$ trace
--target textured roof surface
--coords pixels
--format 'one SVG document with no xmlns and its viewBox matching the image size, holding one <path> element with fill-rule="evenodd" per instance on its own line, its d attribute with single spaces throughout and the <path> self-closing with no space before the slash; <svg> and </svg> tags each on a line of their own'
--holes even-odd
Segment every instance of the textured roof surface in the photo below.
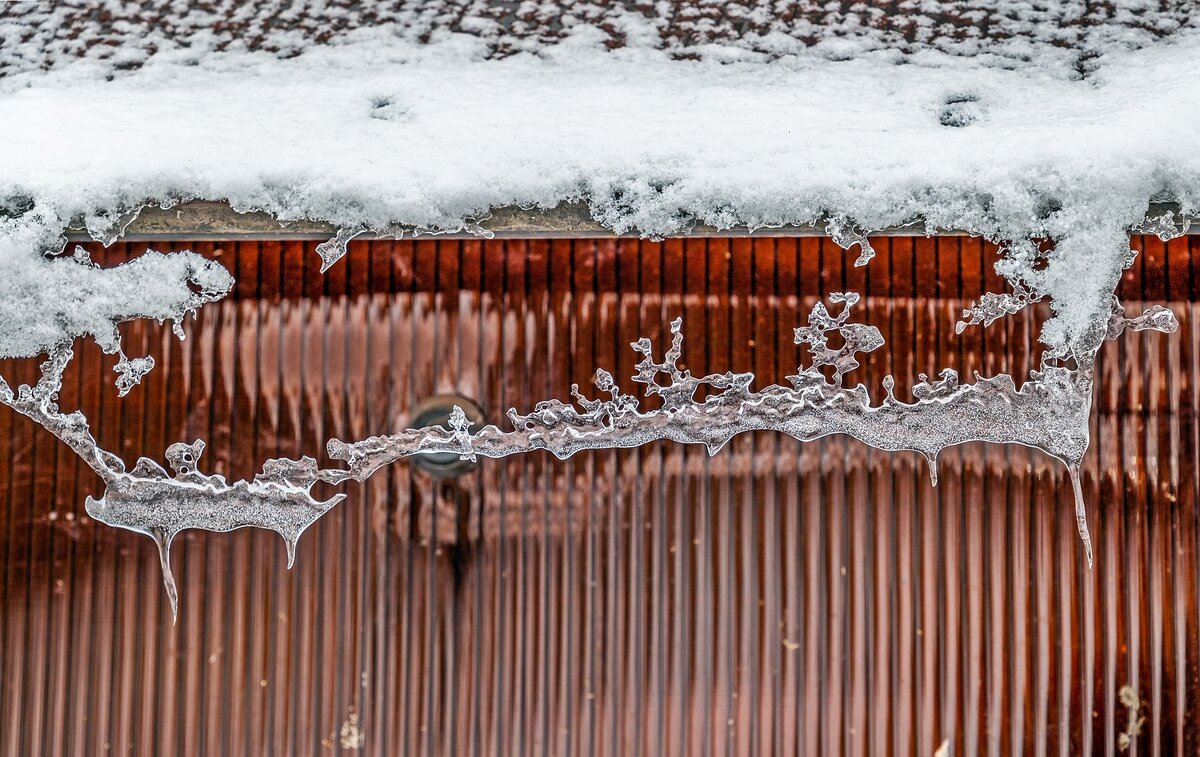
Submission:
<svg viewBox="0 0 1200 757">
<path fill-rule="evenodd" d="M 311 45 L 329 43 L 358 30 L 384 28 L 401 37 L 423 41 L 450 32 L 475 36 L 485 43 L 486 54 L 495 57 L 551 46 L 582 26 L 598 30 L 610 47 L 641 46 L 669 50 L 680 58 L 711 54 L 777 57 L 812 47 L 834 58 L 885 48 L 908 56 L 932 50 L 986 58 L 1004 66 L 1055 64 L 1085 75 L 1092 59 L 1107 50 L 1143 46 L 1191 24 L 1191 0 L 1127 0 L 1123 3 L 1094 0 L 879 0 L 872 2 L 805 0 L 754 2 L 746 0 L 661 0 L 654 2 L 579 0 L 561 2 L 490 0 L 392 0 L 363 4 L 349 0 L 157 2 L 106 0 L 98 2 L 0 2 L 0 76 L 51 68 L 73 59 L 86 58 L 116 70 L 135 69 L 157 51 L 251 49 L 291 56 Z"/>
</svg>

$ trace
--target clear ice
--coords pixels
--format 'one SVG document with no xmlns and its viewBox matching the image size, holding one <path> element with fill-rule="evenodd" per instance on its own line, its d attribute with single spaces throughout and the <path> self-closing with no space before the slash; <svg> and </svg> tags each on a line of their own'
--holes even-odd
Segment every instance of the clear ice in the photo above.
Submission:
<svg viewBox="0 0 1200 757">
<path fill-rule="evenodd" d="M 854 244 L 858 244 L 860 253 L 854 262 L 855 267 L 865 266 L 876 254 L 868 239 L 869 232 L 860 229 L 847 219 L 840 217 L 834 217 L 827 222 L 825 231 L 838 247 L 848 251 Z"/>
<path fill-rule="evenodd" d="M 876 405 L 864 384 L 847 385 L 846 376 L 860 366 L 858 357 L 885 345 L 879 329 L 851 320 L 859 294 L 835 292 L 812 308 L 806 325 L 795 328 L 794 343 L 805 345 L 812 358 L 783 384 L 753 390 L 754 374 L 728 372 L 697 377 L 679 366 L 683 336 L 682 319 L 671 321 L 672 343 L 660 361 L 649 338 L 630 344 L 641 357 L 632 379 L 661 400 L 661 407 L 642 411 L 639 397 L 621 393 L 611 374 L 598 368 L 592 381 L 605 398 L 589 399 L 573 384 L 574 405 L 549 398 L 525 414 L 509 409 L 510 431 L 489 424 L 472 433 L 466 415 L 457 407 L 446 426 L 425 427 L 349 442 L 333 439 L 327 443 L 328 456 L 343 466 L 324 469 L 312 457 L 268 459 L 253 480 L 229 482 L 221 475 L 200 472 L 204 441 L 172 444 L 164 453 L 170 473 L 157 461 L 141 456 L 130 470 L 119 457 L 98 447 L 81 412 L 62 413 L 56 405 L 64 368 L 73 355 L 68 342 L 51 351 L 36 385 L 12 389 L 0 377 L 0 402 L 37 422 L 69 446 L 101 477 L 104 495 L 86 500 L 88 515 L 103 523 L 143 534 L 156 543 L 172 614 L 177 617 L 178 594 L 170 563 L 171 542 L 185 529 L 226 532 L 245 527 L 269 529 L 284 538 L 290 568 L 301 533 L 346 496 L 342 493 L 320 501 L 310 491 L 318 481 L 334 485 L 365 480 L 381 468 L 412 455 L 452 452 L 464 459 L 496 458 L 544 449 L 562 460 L 582 450 L 629 448 L 660 440 L 702 445 L 713 455 L 740 432 L 771 430 L 808 442 L 832 434 L 846 434 L 882 451 L 918 451 L 929 461 L 931 484 L 937 485 L 937 456 L 946 447 L 974 441 L 1020 444 L 1042 450 L 1065 463 L 1072 482 L 1078 530 L 1089 566 L 1093 559 L 1080 478 L 1081 463 L 1088 446 L 1095 357 L 1102 343 L 1129 330 L 1176 331 L 1179 325 L 1170 310 L 1157 305 L 1130 319 L 1114 295 L 1107 320 L 1096 323 L 1073 348 L 1070 368 L 1049 357 L 1019 386 L 1011 375 L 974 376 L 974 383 L 961 383 L 957 372 L 946 368 L 934 382 L 922 373 L 910 403 L 895 397 L 893 376 L 883 379 L 884 398 Z M 1017 283 L 1011 293 L 986 295 L 966 310 L 956 331 L 974 324 L 987 325 L 1040 299 Z M 154 367 L 151 358 L 125 359 L 116 366 L 118 391 L 123 395 Z M 839 246 L 860 245 L 859 266 L 874 254 L 864 234 L 840 221 L 829 228 Z M 711 392 L 701 401 L 695 395 L 702 386 Z M 1170 231 L 1165 220 L 1153 222 L 1156 229 Z M 340 236 L 331 247 L 344 249 L 346 238 Z M 840 347 L 831 347 L 829 336 L 837 334 Z"/>
</svg>

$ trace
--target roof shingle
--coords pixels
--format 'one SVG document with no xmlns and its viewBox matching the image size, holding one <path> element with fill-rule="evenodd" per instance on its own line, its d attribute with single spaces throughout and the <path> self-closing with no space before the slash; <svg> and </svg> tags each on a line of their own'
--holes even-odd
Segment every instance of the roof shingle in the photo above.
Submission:
<svg viewBox="0 0 1200 757">
<path fill-rule="evenodd" d="M 1090 71 L 1089 61 L 1108 49 L 1140 47 L 1192 24 L 1194 4 L 1188 0 L 875 0 L 868 2 L 841 0 L 655 0 L 565 0 L 385 0 L 366 4 L 349 0 L 203 0 L 199 2 L 147 2 L 143 0 L 102 0 L 98 2 L 12 2 L 0 4 L 0 78 L 22 72 L 50 69 L 74 59 L 86 58 L 117 71 L 137 68 L 153 53 L 171 49 L 260 50 L 287 57 L 313 45 L 328 44 L 359 30 L 384 29 L 406 39 L 426 40 L 450 32 L 482 39 L 491 58 L 554 45 L 582 26 L 599 31 L 608 47 L 650 46 L 686 59 L 715 51 L 773 58 L 813 48 L 835 58 L 878 49 L 909 56 L 932 50 L 958 55 L 977 56 L 1002 66 L 1061 64 L 1080 76 Z"/>
</svg>

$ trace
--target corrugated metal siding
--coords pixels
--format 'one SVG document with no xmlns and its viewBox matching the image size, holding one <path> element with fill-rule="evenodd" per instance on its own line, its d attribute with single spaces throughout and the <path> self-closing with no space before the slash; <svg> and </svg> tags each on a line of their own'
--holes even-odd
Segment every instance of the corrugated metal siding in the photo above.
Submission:
<svg viewBox="0 0 1200 757">
<path fill-rule="evenodd" d="M 285 572 L 282 542 L 266 532 L 185 533 L 173 553 L 181 590 L 180 624 L 172 627 L 151 541 L 87 521 L 82 502 L 99 484 L 62 444 L 7 409 L 0 410 L 0 752 L 7 754 L 324 754 L 360 739 L 368 754 L 931 754 L 947 739 L 955 753 L 1112 753 L 1128 719 L 1117 693 L 1126 684 L 1140 692 L 1146 722 L 1133 754 L 1196 754 L 1200 747 L 1200 664 L 1197 514 L 1200 236 L 1170 242 L 1134 240 L 1144 251 L 1121 290 L 1129 305 L 1168 301 L 1183 324 L 1178 336 L 1133 334 L 1104 347 L 1085 487 L 1098 552 L 1095 570 L 1086 570 L 1073 523 L 1069 484 L 1060 465 L 1034 450 L 969 445 L 943 455 L 937 490 L 917 455 L 885 455 L 838 437 L 806 445 L 772 434 L 739 437 L 716 457 L 667 443 L 558 461 L 541 454 L 490 462 L 454 483 L 439 483 L 403 463 L 376 476 L 304 536 L 294 571 Z M 861 315 L 889 340 L 854 376 L 877 392 L 887 372 L 904 395 L 919 372 L 1028 371 L 1041 312 L 952 335 L 963 301 L 999 285 L 988 248 L 973 239 L 892 239 L 867 269 L 855 269 L 836 247 L 820 240 L 363 242 L 323 278 L 311 243 L 196 244 L 235 270 L 237 294 L 204 310 L 181 345 L 159 326 L 125 326 L 129 354 L 153 353 L 159 368 L 123 401 L 111 386 L 113 360 L 83 345 L 62 391 L 62 405 L 85 409 L 106 448 L 159 458 L 170 441 L 206 438 L 206 469 L 247 477 L 269 456 L 318 453 L 329 436 L 352 439 L 393 429 L 417 400 L 440 391 L 476 397 L 496 422 L 508 406 L 526 409 L 607 367 L 633 392 L 631 340 L 646 334 L 662 345 L 671 316 L 684 315 L 684 359 L 694 371 L 755 370 L 761 384 L 782 381 L 801 359 L 790 335 L 820 295 L 849 288 L 864 293 Z M 0 361 L 9 383 L 35 378 L 33 361 Z M 146 245 L 117 246 L 97 256 L 113 263 Z"/>
</svg>

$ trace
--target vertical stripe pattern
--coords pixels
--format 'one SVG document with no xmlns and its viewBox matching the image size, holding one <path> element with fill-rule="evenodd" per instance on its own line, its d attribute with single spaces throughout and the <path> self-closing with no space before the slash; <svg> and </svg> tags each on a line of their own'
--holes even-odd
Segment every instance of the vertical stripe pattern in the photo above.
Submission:
<svg viewBox="0 0 1200 757">
<path fill-rule="evenodd" d="M 1197 472 L 1200 467 L 1200 235 L 1167 242 L 1134 238 L 1142 253 L 1120 287 L 1129 310 L 1164 302 L 1180 317 L 1179 335 L 1131 334 L 1103 347 L 1084 487 L 1096 546 L 1096 568 L 1087 570 L 1074 526 L 1070 484 L 1060 463 L 1030 449 L 969 444 L 943 453 L 936 490 L 919 455 L 879 453 L 840 436 L 806 444 L 768 433 L 740 436 L 716 456 L 667 442 L 558 460 L 541 453 L 488 462 L 456 480 L 440 481 L 403 462 L 376 475 L 307 533 L 289 573 L 282 542 L 269 532 L 184 533 L 172 553 L 181 596 L 179 624 L 172 626 L 151 541 L 88 521 L 82 504 L 100 482 L 65 446 L 24 418 L 0 407 L 0 754 L 323 754 L 340 751 L 385 755 L 930 755 L 945 743 L 957 754 L 1115 754 L 1134 720 L 1131 755 L 1200 753 L 1200 580 Z M 404 427 L 410 407 L 433 393 L 456 393 L 475 399 L 498 424 L 505 411 L 586 387 L 595 368 L 610 369 L 624 392 L 635 392 L 633 339 L 669 343 L 668 321 L 684 316 L 683 362 L 694 372 L 755 371 L 759 385 L 784 382 L 803 357 L 791 336 L 815 302 L 834 290 L 863 293 L 858 318 L 879 327 L 888 343 L 848 377 L 880 396 L 887 373 L 903 397 L 921 373 L 1026 373 L 1035 366 L 1044 307 L 954 336 L 953 325 L 967 301 L 1000 288 L 992 248 L 970 238 L 880 239 L 878 258 L 861 269 L 827 240 L 760 239 L 384 241 L 352 243 L 348 256 L 322 277 L 312 243 L 277 242 L 182 245 L 219 258 L 237 277 L 236 292 L 189 322 L 184 343 L 153 323 L 122 326 L 128 355 L 153 354 L 159 367 L 125 399 L 115 397 L 111 357 L 81 343 L 61 394 L 61 405 L 85 410 L 102 444 L 132 463 L 139 454 L 159 459 L 171 441 L 207 440 L 203 470 L 250 477 L 268 456 L 322 455 L 326 438 L 356 439 Z M 36 379 L 35 361 L 0 361 L 10 385 Z M 94 251 L 108 265 L 141 253 L 146 244 Z"/>
</svg>

